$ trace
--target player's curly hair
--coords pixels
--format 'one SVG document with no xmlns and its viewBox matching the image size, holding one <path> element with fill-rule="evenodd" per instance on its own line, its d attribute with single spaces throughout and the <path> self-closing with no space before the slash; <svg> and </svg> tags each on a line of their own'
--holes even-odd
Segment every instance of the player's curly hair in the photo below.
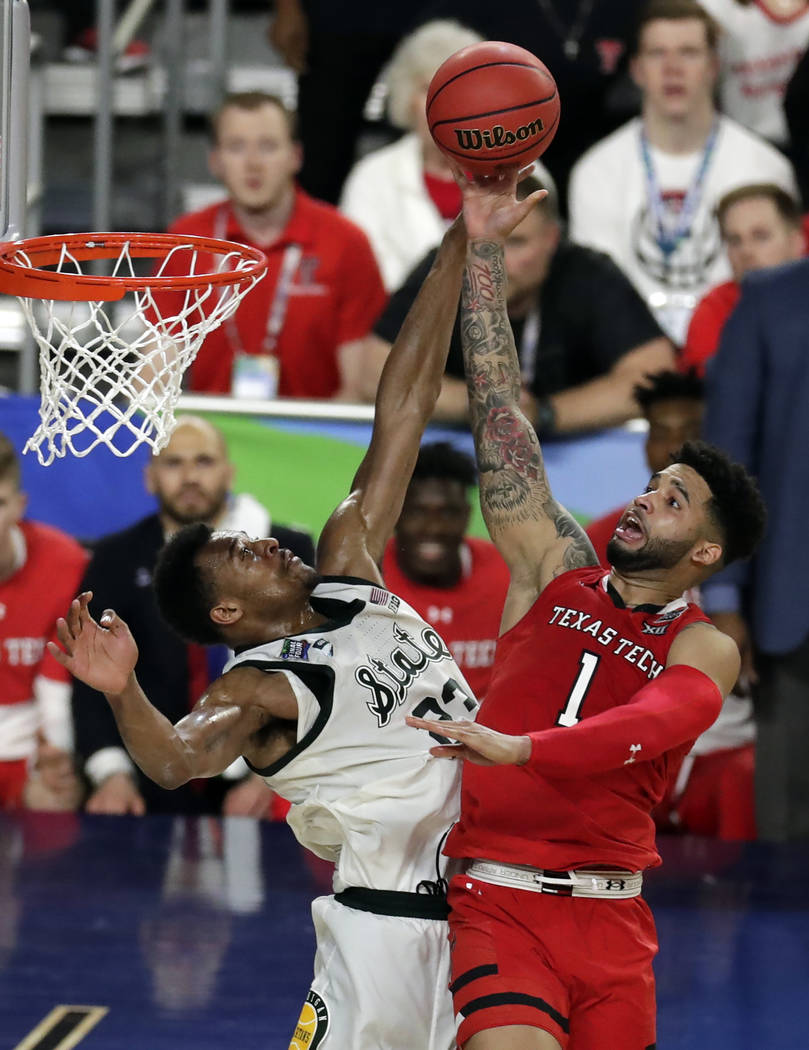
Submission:
<svg viewBox="0 0 809 1050">
<path fill-rule="evenodd" d="M 196 523 L 183 527 L 168 541 L 159 554 L 153 578 L 153 582 L 159 610 L 166 623 L 181 637 L 188 641 L 204 645 L 220 644 L 225 640 L 211 619 L 209 613 L 216 599 L 212 581 L 196 561 L 198 554 L 211 538 L 213 530 L 205 523 Z"/>
<path fill-rule="evenodd" d="M 411 480 L 442 479 L 458 481 L 465 486 L 470 487 L 477 485 L 477 473 L 474 459 L 468 454 L 457 448 L 450 442 L 434 442 L 424 444 L 420 449 Z"/>
<path fill-rule="evenodd" d="M 688 441 L 672 455 L 672 462 L 689 466 L 703 478 L 712 492 L 707 510 L 721 537 L 723 556 L 716 568 L 720 568 L 738 559 L 747 558 L 753 554 L 765 531 L 767 516 L 767 510 L 756 481 L 741 464 L 734 462 L 720 449 L 701 441 Z"/>
<path fill-rule="evenodd" d="M 685 372 L 667 370 L 645 375 L 644 381 L 633 388 L 633 396 L 646 415 L 652 405 L 664 400 L 686 400 L 703 401 L 705 394 L 704 382 L 698 375 L 696 369 L 692 368 Z"/>
</svg>

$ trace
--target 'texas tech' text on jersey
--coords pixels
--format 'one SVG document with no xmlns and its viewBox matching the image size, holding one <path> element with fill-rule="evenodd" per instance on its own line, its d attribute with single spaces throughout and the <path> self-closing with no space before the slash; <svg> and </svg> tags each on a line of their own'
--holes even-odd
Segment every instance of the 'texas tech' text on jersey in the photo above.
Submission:
<svg viewBox="0 0 809 1050">
<path fill-rule="evenodd" d="M 666 605 L 626 608 L 601 567 L 565 572 L 546 587 L 527 614 L 499 640 L 493 676 L 477 720 L 501 732 L 517 735 L 556 728 L 559 733 L 589 717 L 630 702 L 636 693 L 663 672 L 672 642 L 682 628 L 708 620 L 697 606 L 680 599 Z M 464 763 L 461 820 L 449 837 L 448 852 L 455 857 L 479 857 L 555 870 L 600 866 L 638 870 L 659 864 L 650 814 L 690 747 L 690 742 L 645 761 L 642 740 L 627 739 L 624 766 L 607 773 L 553 779 L 526 767 L 486 767 Z"/>
</svg>

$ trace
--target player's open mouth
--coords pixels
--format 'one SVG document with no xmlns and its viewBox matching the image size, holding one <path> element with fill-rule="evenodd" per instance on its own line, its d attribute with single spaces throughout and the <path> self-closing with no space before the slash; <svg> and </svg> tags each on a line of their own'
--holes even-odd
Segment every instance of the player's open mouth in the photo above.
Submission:
<svg viewBox="0 0 809 1050">
<path fill-rule="evenodd" d="M 645 532 L 638 516 L 632 511 L 626 511 L 615 530 L 614 535 L 625 543 L 635 544 L 643 542 L 646 537 Z"/>
</svg>

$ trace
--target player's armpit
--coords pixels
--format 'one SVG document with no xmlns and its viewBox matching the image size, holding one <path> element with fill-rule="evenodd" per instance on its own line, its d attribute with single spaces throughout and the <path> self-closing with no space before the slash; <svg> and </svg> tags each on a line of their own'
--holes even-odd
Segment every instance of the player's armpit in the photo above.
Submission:
<svg viewBox="0 0 809 1050">
<path fill-rule="evenodd" d="M 541 591 L 555 578 L 566 571 L 597 565 L 598 561 L 588 536 L 572 515 L 549 494 L 536 508 L 534 520 L 515 521 L 512 526 L 497 533 L 492 529 L 491 534 L 510 570 L 511 584 L 501 623 L 501 635 L 521 619 Z"/>
<path fill-rule="evenodd" d="M 283 674 L 269 673 L 249 666 L 237 666 L 216 680 L 190 713 L 173 727 L 183 748 L 186 779 L 219 775 L 248 749 L 255 736 L 273 720 L 293 722 L 297 719 L 298 707 L 294 692 Z"/>
<path fill-rule="evenodd" d="M 242 754 L 252 737 L 274 717 L 282 718 L 291 709 L 290 698 L 292 691 L 282 675 L 266 675 L 254 668 L 237 668 L 216 680 L 190 713 L 174 725 L 149 702 L 133 674 L 123 692 L 107 696 L 123 741 L 130 756 L 146 776 L 165 789 L 174 789 L 196 778 L 213 776 L 222 772 Z"/>
<path fill-rule="evenodd" d="M 641 688 L 627 704 L 612 708 L 569 727 L 560 727 L 529 734 L 532 744 L 527 766 L 546 776 L 560 778 L 600 774 L 642 761 L 654 759 L 665 752 L 695 739 L 715 721 L 722 706 L 723 694 L 711 676 L 692 666 L 678 664 L 666 668 L 659 676 Z"/>
</svg>

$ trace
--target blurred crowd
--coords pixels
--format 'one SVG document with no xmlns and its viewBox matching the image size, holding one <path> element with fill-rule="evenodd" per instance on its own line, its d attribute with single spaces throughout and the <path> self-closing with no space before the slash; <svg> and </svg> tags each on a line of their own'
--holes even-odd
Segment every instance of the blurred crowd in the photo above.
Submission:
<svg viewBox="0 0 809 1050">
<path fill-rule="evenodd" d="M 756 472 L 770 511 L 770 528 L 756 560 L 718 575 L 695 599 L 740 644 L 744 670 L 716 725 L 697 742 L 657 815 L 660 829 L 732 839 L 809 837 L 809 604 L 809 557 L 797 534 L 809 510 L 805 442 L 809 435 L 809 218 L 809 0 L 473 0 L 422 0 L 405 5 L 276 0 L 268 20 L 269 41 L 299 78 L 297 112 L 258 90 L 228 95 L 211 116 L 210 171 L 222 185 L 221 201 L 176 219 L 170 231 L 240 241 L 264 250 L 270 269 L 232 318 L 208 337 L 187 376 L 188 391 L 254 398 L 290 397 L 372 403 L 388 351 L 462 197 L 445 159 L 430 137 L 423 110 L 427 87 L 436 68 L 456 50 L 482 39 L 511 40 L 540 56 L 557 79 L 563 112 L 556 138 L 523 184 L 549 191 L 505 244 L 509 309 L 523 375 L 523 409 L 544 440 L 646 419 L 648 469 L 658 472 L 682 441 L 702 434 Z M 275 521 L 257 499 L 233 495 L 233 469 L 221 432 L 203 418 L 184 417 L 167 447 L 149 463 L 144 482 L 159 504 L 157 513 L 85 549 L 75 540 L 26 518 L 16 450 L 0 439 L 0 806 L 138 814 L 161 811 L 282 817 L 285 806 L 246 765 L 177 792 L 158 790 L 131 765 L 103 697 L 70 681 L 44 648 L 75 592 L 93 589 L 98 608 L 113 606 L 129 622 L 140 645 L 139 678 L 154 703 L 172 722 L 185 713 L 223 666 L 228 654 L 185 644 L 160 622 L 150 584 L 157 552 L 174 530 L 193 520 L 274 536 L 310 563 L 314 538 Z M 475 481 L 474 461 L 448 443 L 425 445 L 382 567 L 387 584 L 439 630 L 478 697 L 485 693 L 507 581 L 506 569 L 490 543 L 467 535 Z M 463 427 L 468 413 L 457 333 L 453 340 L 435 418 Z M 365 104 L 375 83 L 386 97 L 385 144 L 363 152 Z M 601 557 L 618 512 L 589 526 Z"/>
</svg>

